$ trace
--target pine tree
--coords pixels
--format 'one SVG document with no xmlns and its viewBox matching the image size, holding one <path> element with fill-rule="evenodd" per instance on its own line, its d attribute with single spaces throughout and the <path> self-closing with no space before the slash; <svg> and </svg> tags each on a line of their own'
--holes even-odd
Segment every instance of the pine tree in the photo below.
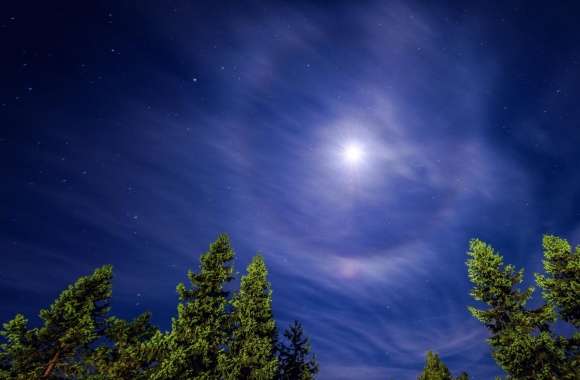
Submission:
<svg viewBox="0 0 580 380">
<path fill-rule="evenodd" d="M 157 328 L 150 324 L 150 313 L 143 313 L 132 321 L 127 321 L 114 317 L 108 319 L 105 334 L 110 343 L 97 348 L 88 362 L 95 374 L 89 378 L 93 380 L 101 379 L 105 380 L 148 379 L 155 362 L 149 350 L 152 339 L 158 332 Z"/>
<path fill-rule="evenodd" d="M 577 330 L 571 338 L 560 337 L 559 342 L 564 350 L 568 367 L 566 371 L 572 379 L 575 373 L 580 379 L 580 260 L 580 245 L 573 250 L 566 240 L 546 234 L 543 239 L 544 260 L 543 260 L 545 275 L 536 274 L 536 282 L 543 290 L 543 295 L 548 304 L 557 311 L 562 320 L 572 325 Z"/>
<path fill-rule="evenodd" d="M 427 354 L 425 367 L 422 373 L 419 375 L 418 380 L 453 380 L 450 372 L 446 365 L 442 362 L 437 354 L 430 351 Z"/>
<path fill-rule="evenodd" d="M 419 375 L 418 380 L 453 380 L 453 376 L 448 368 L 439 357 L 438 354 L 429 351 L 427 354 L 425 366 L 422 373 Z M 454 379 L 458 380 L 469 380 L 468 374 L 466 372 L 462 372 L 459 376 Z"/>
<path fill-rule="evenodd" d="M 189 272 L 188 277 L 192 287 L 188 289 L 182 282 L 176 287 L 179 295 L 178 316 L 173 320 L 172 329 L 164 344 L 167 346 L 160 364 L 152 378 L 157 379 L 215 379 L 219 378 L 217 365 L 219 356 L 223 355 L 229 328 L 229 317 L 227 313 L 228 297 L 229 292 L 224 289 L 225 285 L 233 279 L 233 269 L 231 265 L 234 255 L 229 239 L 226 235 L 220 235 L 216 241 L 210 245 L 209 251 L 202 255 L 198 273 Z"/>
<path fill-rule="evenodd" d="M 43 324 L 37 328 L 29 328 L 27 319 L 21 314 L 4 324 L 0 336 L 0 380 L 60 379 L 108 380 L 145 379 L 162 380 L 272 379 L 299 380 L 313 379 L 319 368 L 300 324 L 296 322 L 284 333 L 289 345 L 277 345 L 277 334 L 272 312 L 272 292 L 265 263 L 261 256 L 256 256 L 248 267 L 246 275 L 242 278 L 239 292 L 231 300 L 225 287 L 233 278 L 232 262 L 234 254 L 227 236 L 221 234 L 202 257 L 198 273 L 189 272 L 190 288 L 181 283 L 176 287 L 179 295 L 178 315 L 173 320 L 171 332 L 163 333 L 151 325 L 148 312 L 130 321 L 108 316 L 111 293 L 112 267 L 106 266 L 95 270 L 93 274 L 80 278 L 63 292 L 48 309 L 41 310 L 40 315 Z"/>
<path fill-rule="evenodd" d="M 318 373 L 318 364 L 314 355 L 310 355 L 310 345 L 307 337 L 304 336 L 302 325 L 297 321 L 293 321 L 294 322 L 284 333 L 289 345 L 279 344 L 279 374 L 278 376 L 280 380 L 310 380 L 315 378 L 316 373 Z"/>
<path fill-rule="evenodd" d="M 536 281 L 543 290 L 544 299 L 555 309 L 557 309 L 563 320 L 571 324 L 577 328 L 580 328 L 580 246 L 577 246 L 573 252 L 570 245 L 566 240 L 557 237 L 548 235 L 543 237 L 544 259 L 544 269 L 547 275 L 536 275 Z"/>
<path fill-rule="evenodd" d="M 551 333 L 549 325 L 557 319 L 554 310 L 550 305 L 545 305 L 533 310 L 528 310 L 524 307 L 534 291 L 530 288 L 521 291 L 516 287 L 523 281 L 523 270 L 518 271 L 511 265 L 504 265 L 502 257 L 490 246 L 478 240 L 471 240 L 469 254 L 470 258 L 467 262 L 469 277 L 474 286 L 471 293 L 474 299 L 487 304 L 488 308 L 483 310 L 470 307 L 469 309 L 473 316 L 485 324 L 492 334 L 489 340 L 495 360 L 513 379 L 541 380 L 546 379 L 573 379 L 574 375 L 570 373 L 562 340 Z"/>
<path fill-rule="evenodd" d="M 222 361 L 221 365 L 224 378 L 233 380 L 242 379 L 270 380 L 275 378 L 277 371 L 277 359 L 275 355 L 276 347 L 276 327 L 272 312 L 272 295 L 271 286 L 267 278 L 267 269 L 263 257 L 257 254 L 247 268 L 247 274 L 241 278 L 240 290 L 235 296 L 232 303 L 234 308 L 232 317 L 233 323 L 233 332 L 229 347 L 229 353 Z"/>
<path fill-rule="evenodd" d="M 43 325 L 39 328 L 28 330 L 27 320 L 21 315 L 4 325 L 3 335 L 7 341 L 2 347 L 1 361 L 4 368 L 3 375 L 8 372 L 8 378 L 27 379 L 76 379 L 84 373 L 83 358 L 90 354 L 92 345 L 103 333 L 111 295 L 112 266 L 105 266 L 96 270 L 91 275 L 79 278 L 75 283 L 67 288 L 48 309 L 41 310 L 40 315 Z"/>
</svg>

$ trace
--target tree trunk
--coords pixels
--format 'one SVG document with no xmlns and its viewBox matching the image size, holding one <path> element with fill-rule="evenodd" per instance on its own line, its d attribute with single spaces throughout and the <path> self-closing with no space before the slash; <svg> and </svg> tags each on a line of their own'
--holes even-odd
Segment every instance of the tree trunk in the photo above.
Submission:
<svg viewBox="0 0 580 380">
<path fill-rule="evenodd" d="M 48 379 L 52 373 L 59 359 L 61 354 L 61 350 L 59 348 L 52 357 L 48 363 L 48 364 L 42 376 L 42 379 Z"/>
</svg>

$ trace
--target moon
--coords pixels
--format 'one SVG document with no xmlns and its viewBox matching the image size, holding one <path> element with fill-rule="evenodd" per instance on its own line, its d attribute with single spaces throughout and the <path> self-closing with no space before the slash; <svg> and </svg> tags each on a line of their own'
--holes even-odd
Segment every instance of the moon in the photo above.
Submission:
<svg viewBox="0 0 580 380">
<path fill-rule="evenodd" d="M 342 154 L 345 162 L 350 166 L 358 166 L 363 162 L 365 154 L 363 147 L 358 143 L 354 142 L 350 142 L 344 146 Z"/>
</svg>

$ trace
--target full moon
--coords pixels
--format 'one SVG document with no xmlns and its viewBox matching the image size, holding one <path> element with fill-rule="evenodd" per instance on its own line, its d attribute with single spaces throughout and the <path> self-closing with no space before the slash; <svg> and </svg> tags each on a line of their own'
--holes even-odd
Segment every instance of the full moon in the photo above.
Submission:
<svg viewBox="0 0 580 380">
<path fill-rule="evenodd" d="M 353 142 L 346 145 L 343 150 L 343 157 L 346 163 L 353 166 L 357 165 L 361 163 L 364 157 L 364 151 L 361 145 Z"/>
</svg>

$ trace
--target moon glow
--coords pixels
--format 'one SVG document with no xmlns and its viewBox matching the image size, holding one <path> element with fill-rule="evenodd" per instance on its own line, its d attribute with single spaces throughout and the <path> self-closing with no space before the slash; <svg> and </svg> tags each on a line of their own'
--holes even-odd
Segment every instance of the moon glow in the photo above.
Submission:
<svg viewBox="0 0 580 380">
<path fill-rule="evenodd" d="M 365 153 L 363 148 L 359 143 L 352 142 L 345 145 L 343 149 L 343 156 L 344 160 L 348 165 L 353 166 L 358 166 L 363 161 Z"/>
</svg>

